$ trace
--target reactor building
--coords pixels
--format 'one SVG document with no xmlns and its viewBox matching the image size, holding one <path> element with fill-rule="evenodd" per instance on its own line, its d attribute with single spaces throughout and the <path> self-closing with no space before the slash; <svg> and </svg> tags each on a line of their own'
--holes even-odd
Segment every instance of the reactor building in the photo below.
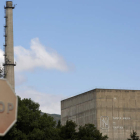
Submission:
<svg viewBox="0 0 140 140">
<path fill-rule="evenodd" d="M 65 124 L 67 120 L 71 120 L 75 122 L 76 122 L 77 125 L 82 125 L 90 123 L 95 125 L 100 132 L 104 135 L 108 135 L 109 139 L 110 140 L 128 140 L 126 139 L 130 137 L 130 131 L 131 133 L 133 129 L 134 130 L 136 131 L 139 136 L 140 134 L 140 90 L 129 90 L 109 89 L 96 89 L 89 91 L 70 98 L 61 101 L 61 122 L 63 126 Z"/>
</svg>

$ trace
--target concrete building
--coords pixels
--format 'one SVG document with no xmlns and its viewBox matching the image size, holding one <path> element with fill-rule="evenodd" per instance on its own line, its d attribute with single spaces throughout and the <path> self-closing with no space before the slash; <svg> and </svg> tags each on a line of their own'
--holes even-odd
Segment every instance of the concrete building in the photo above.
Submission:
<svg viewBox="0 0 140 140">
<path fill-rule="evenodd" d="M 95 124 L 97 128 L 103 135 L 107 134 L 109 138 L 109 140 L 126 140 L 130 137 L 130 133 L 133 130 L 137 131 L 137 132 L 140 137 L 140 90 L 128 90 L 108 89 L 96 89 L 89 91 L 79 95 L 66 99 L 61 101 L 61 121 L 63 126 L 67 120 L 71 120 L 74 121 L 79 125 L 83 125 L 89 123 Z"/>
<path fill-rule="evenodd" d="M 3 64 L 4 68 L 4 78 L 6 78 L 11 85 L 11 86 L 13 89 L 14 90 L 15 90 L 15 86 L 14 71 L 14 65 L 15 67 L 14 60 L 14 56 L 13 41 L 13 11 L 14 7 L 12 3 L 12 1 L 7 1 L 6 3 L 6 7 L 4 7 L 5 9 L 5 17 L 4 15 L 5 21 L 5 27 L 4 25 L 5 32 L 4 36 L 5 38 L 5 42 L 4 46 L 5 54 L 4 53 L 5 59 L 5 63 Z"/>
</svg>

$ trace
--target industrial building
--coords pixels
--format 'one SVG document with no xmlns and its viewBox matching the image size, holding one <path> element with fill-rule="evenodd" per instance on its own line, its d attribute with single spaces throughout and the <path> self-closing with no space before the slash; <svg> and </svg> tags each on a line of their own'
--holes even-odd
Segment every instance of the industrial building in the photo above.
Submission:
<svg viewBox="0 0 140 140">
<path fill-rule="evenodd" d="M 63 126 L 65 124 L 67 120 L 71 120 L 76 122 L 77 125 L 83 125 L 89 123 L 95 124 L 95 125 L 100 132 L 104 135 L 108 135 L 109 139 L 110 140 L 128 140 L 126 139 L 130 137 L 130 131 L 131 133 L 133 129 L 134 130 L 136 131 L 139 136 L 140 134 L 140 90 L 129 90 L 109 89 L 96 89 L 89 91 L 70 98 L 61 101 L 61 122 Z"/>
</svg>

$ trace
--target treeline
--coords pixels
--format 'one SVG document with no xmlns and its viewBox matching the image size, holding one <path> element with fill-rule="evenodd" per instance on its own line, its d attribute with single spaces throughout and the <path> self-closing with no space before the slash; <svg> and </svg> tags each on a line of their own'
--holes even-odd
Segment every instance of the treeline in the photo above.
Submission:
<svg viewBox="0 0 140 140">
<path fill-rule="evenodd" d="M 67 121 L 66 124 L 67 125 L 61 126 L 60 120 L 56 126 L 56 121 L 54 121 L 53 117 L 49 116 L 46 114 L 41 115 L 41 111 L 39 109 L 39 104 L 34 102 L 30 99 L 24 99 L 22 100 L 19 96 L 18 99 L 18 112 L 17 121 L 16 123 L 11 129 L 4 137 L 0 137 L 0 140 L 94 140 L 96 137 L 96 140 L 107 140 L 108 137 L 106 136 L 102 136 L 102 134 L 96 128 L 93 124 L 87 124 L 84 126 L 79 127 L 79 131 L 76 131 L 76 129 L 77 125 L 73 122 L 71 121 Z"/>
</svg>

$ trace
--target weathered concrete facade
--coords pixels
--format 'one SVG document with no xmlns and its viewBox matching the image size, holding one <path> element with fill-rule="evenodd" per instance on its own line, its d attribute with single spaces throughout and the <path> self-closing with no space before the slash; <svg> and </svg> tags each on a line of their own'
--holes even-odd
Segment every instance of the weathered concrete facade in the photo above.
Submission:
<svg viewBox="0 0 140 140">
<path fill-rule="evenodd" d="M 105 135 L 106 133 L 109 137 L 109 140 L 128 140 L 126 139 L 130 137 L 130 132 L 133 130 L 137 131 L 138 135 L 140 135 L 140 90 L 126 90 L 106 89 L 95 89 L 85 93 L 66 99 L 61 101 L 61 121 L 63 126 L 67 120 L 71 120 L 75 121 L 78 125 L 83 125 L 89 123 L 95 124 L 95 126 Z"/>
<path fill-rule="evenodd" d="M 15 86 L 14 71 L 14 65 L 15 67 L 14 60 L 14 55 L 13 40 L 13 11 L 14 7 L 13 6 L 12 1 L 6 1 L 6 6 L 4 7 L 5 9 L 5 27 L 4 25 L 5 31 L 5 45 L 4 43 L 5 52 L 4 57 L 5 55 L 5 63 L 3 64 L 4 68 L 4 78 L 6 78 L 11 85 L 13 89 L 14 90 L 15 90 Z"/>
</svg>

